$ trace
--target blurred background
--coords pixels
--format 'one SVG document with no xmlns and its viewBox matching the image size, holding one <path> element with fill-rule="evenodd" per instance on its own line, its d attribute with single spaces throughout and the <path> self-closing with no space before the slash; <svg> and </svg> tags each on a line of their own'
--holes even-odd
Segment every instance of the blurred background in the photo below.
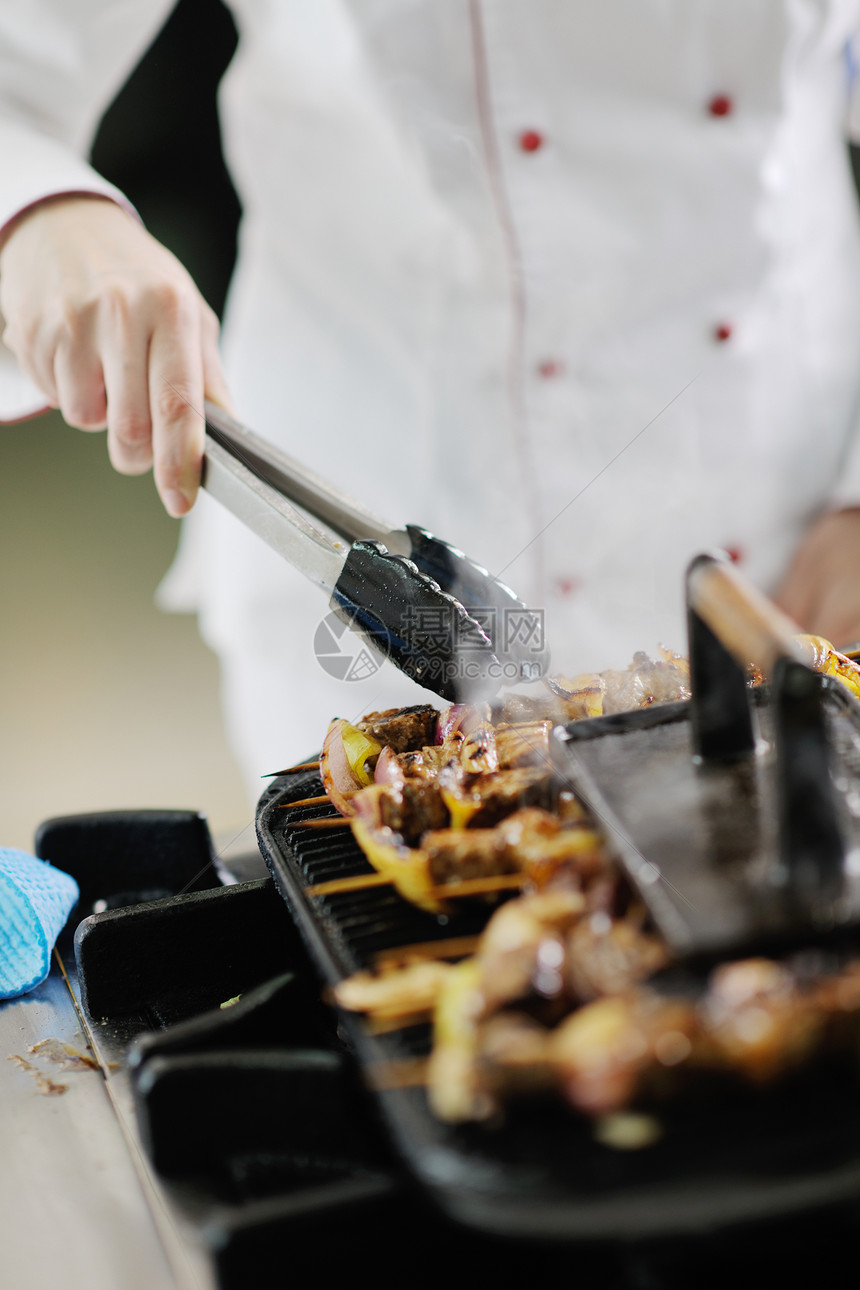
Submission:
<svg viewBox="0 0 860 1290">
<path fill-rule="evenodd" d="M 227 745 L 221 721 L 217 661 L 199 639 L 195 617 L 163 614 L 154 607 L 153 594 L 175 551 L 180 527 L 161 508 L 150 476 L 127 478 L 116 475 L 108 463 L 104 435 L 73 432 L 53 413 L 15 426 L 0 426 L 0 715 L 0 845 L 32 848 L 34 828 L 46 817 L 80 812 L 138 807 L 177 807 L 203 811 L 221 846 L 240 836 L 253 846 L 252 806 Z M 235 46 L 236 30 L 219 0 L 180 0 L 167 25 L 105 117 L 93 152 L 93 164 L 133 200 L 150 231 L 180 256 L 214 309 L 221 312 L 233 262 L 240 209 L 221 159 L 214 90 Z"/>
</svg>

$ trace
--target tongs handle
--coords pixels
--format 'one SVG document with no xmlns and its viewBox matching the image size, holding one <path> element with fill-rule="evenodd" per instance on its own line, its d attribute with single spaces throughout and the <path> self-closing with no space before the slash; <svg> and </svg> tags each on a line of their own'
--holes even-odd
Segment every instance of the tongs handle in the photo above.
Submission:
<svg viewBox="0 0 860 1290">
<path fill-rule="evenodd" d="M 388 524 L 285 452 L 264 440 L 211 402 L 205 403 L 206 434 L 215 446 L 204 472 L 205 486 L 282 554 L 320 585 L 337 591 L 333 603 L 337 612 L 409 675 L 455 702 L 466 692 L 485 694 L 489 685 L 539 679 L 550 664 L 542 613 L 529 609 L 511 589 L 455 547 L 414 524 L 395 532 Z M 335 549 L 305 516 L 351 544 L 345 568 L 332 576 L 332 554 Z M 230 475 L 244 476 L 248 472 L 262 481 L 262 488 L 245 478 L 237 485 Z M 222 451 L 240 465 L 238 470 L 221 457 Z"/>
<path fill-rule="evenodd" d="M 386 540 L 390 526 L 299 461 L 259 436 L 216 405 L 207 400 L 205 404 L 206 431 L 215 441 L 220 443 L 296 505 L 302 507 L 308 514 L 351 542 L 361 539 Z"/>
<path fill-rule="evenodd" d="M 405 554 L 390 549 L 392 541 L 407 535 L 390 532 L 387 526 L 301 465 L 213 405 L 206 404 L 207 445 L 203 481 L 207 490 L 279 553 L 330 594 L 330 607 L 350 628 L 409 677 L 451 702 L 486 700 L 496 693 L 507 674 L 481 622 Z M 377 665 L 370 655 L 360 655 L 356 664 L 372 671 Z M 339 536 L 331 537 L 311 521 L 321 521 Z M 436 540 L 454 558 L 459 552 Z M 435 541 L 425 534 L 427 547 Z"/>
</svg>

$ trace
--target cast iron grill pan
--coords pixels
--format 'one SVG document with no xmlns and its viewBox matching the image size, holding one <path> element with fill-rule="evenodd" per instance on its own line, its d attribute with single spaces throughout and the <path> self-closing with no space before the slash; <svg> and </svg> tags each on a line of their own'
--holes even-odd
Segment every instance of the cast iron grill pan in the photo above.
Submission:
<svg viewBox="0 0 860 1290">
<path fill-rule="evenodd" d="M 759 1093 L 718 1085 L 711 1096 L 682 1097 L 656 1110 L 665 1131 L 657 1144 L 638 1152 L 616 1152 L 597 1143 L 586 1121 L 549 1097 L 512 1106 L 501 1124 L 448 1126 L 432 1116 L 423 1088 L 373 1090 L 397 1154 L 430 1199 L 451 1218 L 478 1232 L 537 1240 L 577 1242 L 695 1234 L 832 1206 L 860 1196 L 860 1086 L 855 1068 L 832 1062 Z M 402 945 L 477 932 L 487 917 L 486 907 L 468 910 L 447 922 L 416 909 L 386 886 L 316 899 L 305 894 L 309 885 L 370 871 L 349 829 L 316 832 L 295 827 L 299 821 L 335 815 L 328 805 L 290 808 L 290 802 L 322 792 L 318 777 L 305 771 L 278 777 L 260 799 L 256 818 L 260 849 L 306 943 L 324 987 L 372 965 L 374 955 Z M 374 1070 L 427 1055 L 431 1041 L 427 1026 L 372 1036 L 359 1015 L 342 1013 L 340 1027 L 371 1088 L 375 1088 Z M 627 717 L 628 727 L 655 726 L 654 709 Z M 667 705 L 667 720 L 678 721 L 676 705 Z"/>
</svg>

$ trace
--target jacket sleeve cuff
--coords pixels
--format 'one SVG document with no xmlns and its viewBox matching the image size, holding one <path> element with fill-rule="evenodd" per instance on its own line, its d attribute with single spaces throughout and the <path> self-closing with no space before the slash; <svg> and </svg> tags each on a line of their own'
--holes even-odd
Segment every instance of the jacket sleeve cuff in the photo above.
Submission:
<svg viewBox="0 0 860 1290">
<path fill-rule="evenodd" d="M 49 136 L 35 132 L 30 125 L 7 119 L 0 120 L 0 154 L 6 161 L 0 184 L 0 230 L 5 230 L 14 219 L 27 209 L 52 196 L 78 193 L 100 195 L 110 198 L 135 215 L 134 208 L 117 188 L 102 177 L 67 145 Z"/>
</svg>

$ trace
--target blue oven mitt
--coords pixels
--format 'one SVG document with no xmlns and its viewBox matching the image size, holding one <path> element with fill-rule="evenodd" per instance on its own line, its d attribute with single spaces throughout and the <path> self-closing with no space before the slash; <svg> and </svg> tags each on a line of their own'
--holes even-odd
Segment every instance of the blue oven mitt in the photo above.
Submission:
<svg viewBox="0 0 860 1290">
<path fill-rule="evenodd" d="M 0 847 L 0 999 L 11 998 L 24 993 L 42 982 L 49 973 L 53 946 L 78 898 L 78 886 L 73 878 L 50 864 L 20 850 Z"/>
</svg>

